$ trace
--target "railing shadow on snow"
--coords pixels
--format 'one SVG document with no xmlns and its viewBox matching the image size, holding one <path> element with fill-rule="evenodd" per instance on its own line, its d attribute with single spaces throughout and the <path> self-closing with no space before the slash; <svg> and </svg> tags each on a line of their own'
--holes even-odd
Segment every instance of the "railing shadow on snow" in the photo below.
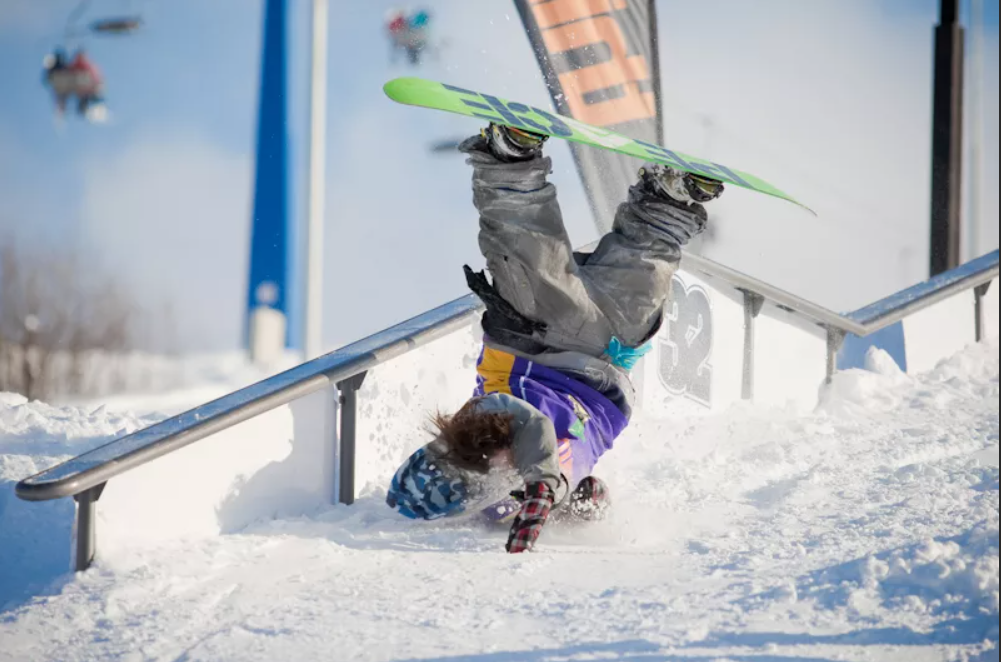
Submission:
<svg viewBox="0 0 1001 662">
<path fill-rule="evenodd" d="M 475 295 L 468 295 L 333 352 L 107 444 L 21 481 L 16 488 L 17 496 L 30 502 L 72 497 L 77 501 L 75 569 L 88 569 L 94 557 L 96 545 L 96 504 L 108 480 L 254 417 L 314 393 L 326 392 L 331 405 L 339 402 L 340 430 L 336 435 L 333 410 L 327 411 L 325 438 L 338 445 L 336 452 L 339 462 L 338 501 L 349 505 L 355 499 L 354 470 L 357 393 L 369 369 L 476 322 L 483 307 Z M 998 250 L 845 316 L 700 256 L 685 255 L 683 269 L 728 287 L 744 299 L 743 398 L 751 399 L 754 367 L 754 322 L 765 304 L 780 309 L 800 322 L 827 331 L 827 380 L 832 378 L 837 368 L 837 355 L 847 335 L 867 336 L 961 292 L 974 290 L 977 341 L 984 336 L 983 296 L 998 274 Z"/>
</svg>

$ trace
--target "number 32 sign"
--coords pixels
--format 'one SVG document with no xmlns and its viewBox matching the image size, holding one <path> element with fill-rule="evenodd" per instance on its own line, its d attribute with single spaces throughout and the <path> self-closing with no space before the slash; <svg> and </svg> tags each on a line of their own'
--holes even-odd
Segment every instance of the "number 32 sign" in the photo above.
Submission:
<svg viewBox="0 0 1001 662">
<path fill-rule="evenodd" d="M 672 296 L 667 304 L 665 312 L 665 327 L 659 335 L 659 359 L 658 374 L 661 382 L 671 395 L 688 398 L 708 407 L 711 403 L 712 367 L 710 363 L 713 343 L 713 320 L 710 300 L 707 292 L 699 285 L 687 286 L 680 277 L 675 276 L 673 281 Z"/>
</svg>

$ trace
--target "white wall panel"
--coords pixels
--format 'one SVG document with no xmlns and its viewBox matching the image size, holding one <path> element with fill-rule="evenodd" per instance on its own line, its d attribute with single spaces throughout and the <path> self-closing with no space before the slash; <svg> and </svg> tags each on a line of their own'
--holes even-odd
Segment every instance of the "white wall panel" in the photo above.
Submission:
<svg viewBox="0 0 1001 662">
<path fill-rule="evenodd" d="M 975 318 L 974 295 L 972 291 L 966 291 L 908 317 L 903 322 L 904 329 L 908 372 L 917 373 L 930 370 L 942 360 L 958 352 L 975 340 Z"/>
</svg>

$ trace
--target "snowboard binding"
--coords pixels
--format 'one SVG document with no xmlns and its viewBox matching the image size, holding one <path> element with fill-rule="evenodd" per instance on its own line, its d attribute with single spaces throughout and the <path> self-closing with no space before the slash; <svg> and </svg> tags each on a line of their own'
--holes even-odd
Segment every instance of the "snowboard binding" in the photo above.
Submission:
<svg viewBox="0 0 1001 662">
<path fill-rule="evenodd" d="M 490 123 L 488 127 L 481 130 L 482 137 L 486 140 L 492 154 L 502 161 L 513 162 L 530 160 L 540 154 L 548 136 L 534 133 L 508 126 Z"/>
<path fill-rule="evenodd" d="M 674 169 L 670 167 L 657 164 L 647 164 L 640 169 L 638 174 L 641 182 L 647 189 L 660 195 L 668 197 L 677 202 L 690 204 L 695 203 L 701 204 L 714 200 L 722 195 L 724 188 L 723 182 L 707 177 Z"/>
</svg>

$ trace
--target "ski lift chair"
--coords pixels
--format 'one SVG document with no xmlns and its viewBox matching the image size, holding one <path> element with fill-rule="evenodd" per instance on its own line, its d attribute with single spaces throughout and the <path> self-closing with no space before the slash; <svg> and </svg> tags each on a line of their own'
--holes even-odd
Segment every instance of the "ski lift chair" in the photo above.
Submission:
<svg viewBox="0 0 1001 662">
<path fill-rule="evenodd" d="M 126 35 L 131 34 L 139 30 L 142 25 L 142 21 L 140 17 L 136 16 L 134 17 L 122 17 L 102 19 L 92 22 L 89 27 L 92 33 L 103 35 Z"/>
</svg>

